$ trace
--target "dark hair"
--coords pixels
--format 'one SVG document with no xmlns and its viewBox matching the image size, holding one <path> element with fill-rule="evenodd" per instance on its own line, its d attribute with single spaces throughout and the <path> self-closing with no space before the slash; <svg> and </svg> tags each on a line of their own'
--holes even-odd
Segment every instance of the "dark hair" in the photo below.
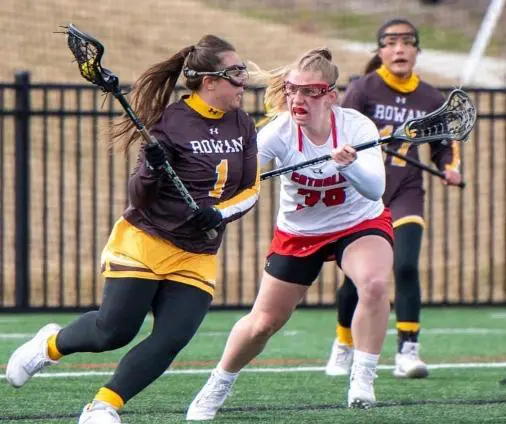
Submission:
<svg viewBox="0 0 506 424">
<path fill-rule="evenodd" d="M 380 68 L 382 64 L 382 59 L 377 53 L 369 60 L 364 69 L 364 75 L 372 72 L 375 71 Z"/>
<path fill-rule="evenodd" d="M 394 18 L 387 21 L 381 25 L 377 32 L 376 37 L 378 47 L 383 47 L 383 44 L 381 40 L 384 36 L 387 29 L 392 26 L 397 25 L 401 25 L 401 24 L 409 26 L 412 30 L 413 35 L 415 36 L 416 42 L 415 48 L 419 46 L 419 34 L 417 28 L 408 20 L 404 18 Z"/>
<path fill-rule="evenodd" d="M 230 43 L 214 35 L 206 35 L 194 46 L 185 47 L 168 59 L 152 66 L 141 75 L 135 84 L 132 93 L 132 108 L 148 130 L 160 119 L 173 91 L 179 77 L 184 66 L 196 71 L 218 71 L 221 63 L 221 53 L 236 50 Z M 125 115 L 113 128 L 112 140 L 121 140 L 126 151 L 138 139 L 140 135 L 132 121 Z M 203 76 L 193 76 L 185 79 L 185 86 L 192 91 L 198 91 L 202 84 Z M 124 141 L 121 136 L 127 136 Z"/>
</svg>

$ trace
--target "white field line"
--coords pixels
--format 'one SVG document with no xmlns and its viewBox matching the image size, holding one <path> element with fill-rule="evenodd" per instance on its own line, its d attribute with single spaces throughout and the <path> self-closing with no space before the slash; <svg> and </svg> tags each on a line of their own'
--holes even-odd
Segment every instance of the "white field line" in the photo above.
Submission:
<svg viewBox="0 0 506 424">
<path fill-rule="evenodd" d="M 247 367 L 241 372 L 254 373 L 285 373 L 308 372 L 324 372 L 325 366 L 299 366 L 297 367 Z M 448 369 L 463 369 L 486 368 L 506 368 L 506 362 L 501 362 L 479 363 L 474 362 L 472 363 L 454 363 L 434 364 L 428 365 L 429 370 Z M 34 377 L 41 378 L 60 378 L 81 377 L 108 376 L 112 375 L 113 371 L 77 371 L 73 372 L 47 372 L 34 375 Z M 213 369 L 208 368 L 206 369 L 179 369 L 166 371 L 163 375 L 192 375 L 209 374 Z M 379 365 L 378 370 L 391 370 L 395 367 L 392 365 Z M 5 379 L 5 374 L 0 374 L 0 379 Z"/>
<path fill-rule="evenodd" d="M 506 334 L 506 329 L 473 328 L 430 328 L 424 329 L 423 327 L 421 332 L 423 336 L 428 335 L 495 335 Z M 29 339 L 35 335 L 35 333 L 0 333 L 0 340 L 19 339 Z M 197 337 L 224 337 L 228 336 L 229 332 L 217 331 L 210 331 L 206 332 L 201 332 L 197 334 Z M 281 332 L 280 335 L 287 337 L 299 336 L 308 333 L 303 330 L 287 330 Z M 389 329 L 386 335 L 397 335 L 397 330 L 395 329 Z"/>
</svg>

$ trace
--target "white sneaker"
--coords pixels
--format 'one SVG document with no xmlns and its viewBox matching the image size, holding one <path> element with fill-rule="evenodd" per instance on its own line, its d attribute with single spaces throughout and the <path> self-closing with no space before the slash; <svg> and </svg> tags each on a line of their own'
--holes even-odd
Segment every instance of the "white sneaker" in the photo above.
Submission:
<svg viewBox="0 0 506 424">
<path fill-rule="evenodd" d="M 375 371 L 371 369 L 361 366 L 353 366 L 352 369 L 350 379 L 350 385 L 348 393 L 348 407 L 352 408 L 367 409 L 374 407 L 376 401 L 374 387 L 374 380 L 376 377 Z"/>
<path fill-rule="evenodd" d="M 59 363 L 49 358 L 48 353 L 47 341 L 50 336 L 57 334 L 61 327 L 53 323 L 47 325 L 40 329 L 32 339 L 22 345 L 13 353 L 9 359 L 6 370 L 6 380 L 12 386 L 16 388 L 22 387 L 33 375 L 50 365 Z"/>
<path fill-rule="evenodd" d="M 393 372 L 394 376 L 401 378 L 425 378 L 429 374 L 427 365 L 421 360 L 419 356 L 420 344 L 412 342 L 404 342 L 402 348 L 401 353 L 397 353 L 395 359 L 395 368 Z"/>
<path fill-rule="evenodd" d="M 216 375 L 216 371 L 213 371 L 207 382 L 194 399 L 190 405 L 186 415 L 186 421 L 201 421 L 214 419 L 217 412 L 223 404 L 228 396 L 232 386 L 235 380 L 230 381 L 230 380 L 223 379 Z"/>
<path fill-rule="evenodd" d="M 353 348 L 352 348 L 345 344 L 339 343 L 338 340 L 334 340 L 330 356 L 325 369 L 325 373 L 330 376 L 342 376 L 349 375 L 350 373 L 353 361 Z"/>
<path fill-rule="evenodd" d="M 81 414 L 79 419 L 78 424 L 121 424 L 121 420 L 116 410 L 111 406 L 106 403 L 98 401 L 93 401 L 92 403 L 85 406 Z"/>
</svg>

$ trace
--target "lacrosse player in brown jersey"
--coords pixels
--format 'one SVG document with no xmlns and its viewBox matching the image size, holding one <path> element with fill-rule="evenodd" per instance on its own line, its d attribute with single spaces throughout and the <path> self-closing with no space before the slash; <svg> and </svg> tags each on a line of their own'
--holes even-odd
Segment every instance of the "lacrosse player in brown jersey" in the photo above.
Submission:
<svg viewBox="0 0 506 424">
<path fill-rule="evenodd" d="M 137 167 L 129 179 L 130 205 L 115 225 L 102 255 L 102 271 L 106 279 L 102 304 L 99 310 L 86 313 L 64 328 L 52 323 L 42 328 L 33 339 L 18 348 L 10 358 L 6 373 L 7 381 L 15 387 L 20 387 L 45 366 L 58 363 L 62 357 L 78 352 L 102 352 L 126 346 L 138 333 L 147 314 L 152 311 L 154 319 L 151 333 L 123 357 L 110 380 L 99 389 L 93 401 L 85 407 L 79 420 L 80 424 L 109 424 L 122 422 L 117 412 L 128 401 L 160 376 L 194 335 L 206 314 L 215 289 L 217 273 L 217 253 L 227 223 L 239 218 L 255 205 L 259 191 L 259 174 L 257 162 L 256 132 L 253 120 L 239 108 L 249 72 L 231 44 L 213 35 L 206 35 L 195 45 L 183 49 L 170 58 L 149 68 L 136 83 L 132 98 L 133 108 L 159 143 L 144 145 L 139 151 Z M 194 215 L 164 172 L 163 164 L 168 160 L 200 209 Z M 114 138 L 128 150 L 140 137 L 132 122 L 126 116 L 115 128 Z M 168 100 L 182 71 L 191 94 L 168 106 Z M 205 233 L 214 228 L 218 234 L 215 238 L 207 238 Z"/>
<path fill-rule="evenodd" d="M 395 360 L 394 375 L 398 377 L 421 378 L 428 376 L 427 365 L 420 359 L 418 337 L 420 330 L 421 295 L 418 266 L 424 223 L 424 195 L 422 170 L 395 157 L 387 156 L 386 161 L 386 189 L 382 199 L 391 210 L 395 236 L 394 248 L 395 306 L 398 335 L 398 348 Z M 341 106 L 357 109 L 375 122 L 382 136 L 388 135 L 397 127 L 410 118 L 421 116 L 438 108 L 444 102 L 444 98 L 436 88 L 422 81 L 413 71 L 417 56 L 420 51 L 418 30 L 406 19 L 392 19 L 381 26 L 377 33 L 377 52 L 366 69 L 366 75 L 351 82 L 341 102 Z M 351 332 L 351 324 L 357 301 L 357 292 L 350 278 L 346 278 L 337 296 L 338 318 L 336 337 L 326 369 L 327 375 L 348 375 L 353 357 L 353 342 Z M 460 183 L 458 143 L 441 141 L 430 144 L 432 161 L 445 173 L 444 184 L 455 185 Z M 390 149 L 414 159 L 418 159 L 418 147 L 400 141 L 389 144 Z"/>
</svg>

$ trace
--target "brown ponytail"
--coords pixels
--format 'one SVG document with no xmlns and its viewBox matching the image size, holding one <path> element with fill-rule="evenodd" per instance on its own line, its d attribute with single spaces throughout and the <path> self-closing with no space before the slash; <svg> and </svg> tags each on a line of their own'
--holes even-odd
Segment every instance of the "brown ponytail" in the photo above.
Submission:
<svg viewBox="0 0 506 424">
<path fill-rule="evenodd" d="M 382 61 L 379 55 L 376 53 L 369 61 L 366 65 L 364 70 L 364 74 L 367 74 L 372 72 L 380 68 L 382 64 Z"/>
<path fill-rule="evenodd" d="M 213 35 L 206 35 L 195 45 L 184 48 L 168 59 L 152 66 L 141 75 L 135 84 L 132 93 L 132 108 L 148 130 L 159 121 L 170 100 L 173 91 L 184 67 L 197 71 L 218 71 L 221 63 L 221 53 L 228 51 L 235 51 L 234 47 L 228 42 Z M 126 152 L 140 135 L 129 117 L 125 115 L 113 128 L 112 139 L 113 143 L 120 140 Z M 202 76 L 186 78 L 185 85 L 189 90 L 198 91 L 202 83 Z"/>
</svg>

